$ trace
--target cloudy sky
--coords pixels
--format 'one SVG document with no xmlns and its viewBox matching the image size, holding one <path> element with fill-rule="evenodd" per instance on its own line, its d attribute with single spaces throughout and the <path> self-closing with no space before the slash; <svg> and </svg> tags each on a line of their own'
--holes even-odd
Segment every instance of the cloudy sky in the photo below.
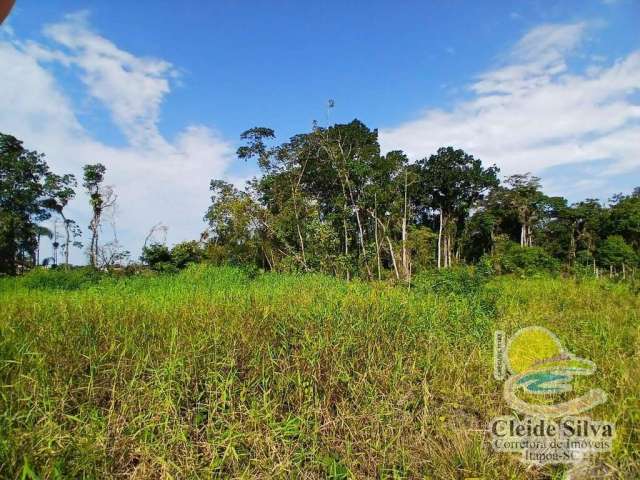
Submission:
<svg viewBox="0 0 640 480">
<path fill-rule="evenodd" d="M 440 146 L 455 145 L 500 168 L 503 174 L 529 171 L 541 176 L 546 192 L 577 200 L 588 197 L 605 198 L 640 185 L 640 4 L 637 0 L 485 2 L 313 2 L 211 1 L 159 2 L 49 1 L 19 0 L 10 18 L 0 28 L 0 131 L 20 137 L 28 148 L 44 152 L 54 172 L 81 175 L 82 164 L 100 162 L 108 166 L 107 182 L 117 191 L 119 207 L 115 219 L 117 237 L 136 256 L 150 226 L 161 222 L 168 227 L 168 243 L 197 238 L 204 227 L 202 217 L 208 203 L 210 178 L 224 178 L 240 185 L 257 172 L 255 166 L 234 159 L 240 132 L 254 126 L 272 126 L 281 140 L 311 127 L 313 120 L 327 123 L 326 99 L 336 99 L 328 120 L 338 122 L 358 118 L 379 129 L 383 150 L 404 149 L 413 160 L 433 153 Z M 80 194 L 69 210 L 83 228 L 88 222 L 87 199 Z M 107 224 L 102 238 L 113 237 L 113 227 Z M 79 250 L 72 259 L 82 263 L 85 257 Z"/>
</svg>

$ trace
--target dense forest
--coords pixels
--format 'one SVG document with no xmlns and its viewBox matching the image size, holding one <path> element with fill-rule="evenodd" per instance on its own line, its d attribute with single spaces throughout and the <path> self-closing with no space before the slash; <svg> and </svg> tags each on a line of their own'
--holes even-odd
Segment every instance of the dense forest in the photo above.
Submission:
<svg viewBox="0 0 640 480">
<path fill-rule="evenodd" d="M 593 198 L 571 204 L 565 198 L 545 195 L 539 178 L 526 172 L 501 179 L 499 169 L 459 149 L 447 146 L 413 163 L 401 150 L 381 154 L 377 131 L 354 119 L 351 123 L 320 127 L 291 137 L 287 142 L 277 143 L 273 129 L 256 127 L 242 133 L 238 159 L 257 162 L 262 172 L 242 189 L 220 179 L 210 180 L 211 204 L 203 216 L 207 226 L 200 239 L 169 246 L 154 240 L 153 229 L 142 247 L 141 263 L 157 271 L 174 271 L 192 262 L 241 265 L 276 271 L 320 272 L 346 278 L 411 280 L 412 276 L 427 269 L 476 264 L 489 265 L 499 273 L 525 273 L 538 270 L 624 277 L 634 274 L 640 258 L 640 187 L 628 194 L 619 194 L 605 202 Z M 37 265 L 69 265 L 69 249 L 82 247 L 80 226 L 66 214 L 66 206 L 75 197 L 79 182 L 73 174 L 58 175 L 50 171 L 43 154 L 25 149 L 21 141 L 10 135 L 0 134 L 0 274 L 16 274 Z M 100 242 L 104 214 L 117 203 L 113 188 L 104 184 L 106 169 L 102 164 L 85 165 L 81 185 L 89 198 L 91 217 L 86 252 L 91 266 L 104 269 L 131 267 L 129 253 L 116 241 Z M 54 256 L 41 259 L 39 253 L 43 240 L 51 239 Z M 61 231 L 53 232 L 43 224 L 54 217 L 60 221 Z"/>
</svg>

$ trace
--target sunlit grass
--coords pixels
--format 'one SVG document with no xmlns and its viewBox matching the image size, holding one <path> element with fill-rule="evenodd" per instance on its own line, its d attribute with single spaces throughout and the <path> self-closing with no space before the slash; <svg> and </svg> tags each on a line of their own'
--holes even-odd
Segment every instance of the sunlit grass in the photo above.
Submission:
<svg viewBox="0 0 640 480">
<path fill-rule="evenodd" d="M 291 276 L 265 273 L 252 279 L 240 269 L 196 266 L 174 276 L 147 276 L 101 280 L 65 290 L 26 287 L 24 280 L 0 281 L 0 472 L 11 479 L 32 473 L 40 478 L 443 478 L 562 478 L 562 468 L 525 468 L 512 457 L 491 451 L 484 428 L 493 416 L 509 413 L 502 399 L 501 384 L 492 378 L 492 334 L 497 327 L 511 333 L 521 326 L 538 325 L 554 330 L 571 352 L 594 361 L 599 369 L 590 380 L 609 393 L 610 400 L 591 413 L 597 418 L 615 421 L 619 434 L 612 453 L 599 459 L 616 478 L 634 478 L 640 467 L 639 451 L 640 302 L 626 285 L 590 280 L 497 278 L 480 292 L 466 295 L 358 282 L 349 283 L 319 275 Z"/>
</svg>

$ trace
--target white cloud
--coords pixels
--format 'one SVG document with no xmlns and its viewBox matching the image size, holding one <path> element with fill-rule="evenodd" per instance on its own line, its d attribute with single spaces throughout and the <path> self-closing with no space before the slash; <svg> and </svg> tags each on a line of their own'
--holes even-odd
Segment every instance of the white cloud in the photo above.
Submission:
<svg viewBox="0 0 640 480">
<path fill-rule="evenodd" d="M 177 71 L 170 63 L 160 59 L 142 58 L 120 49 L 113 43 L 91 30 L 88 24 L 87 14 L 83 12 L 66 16 L 63 22 L 49 25 L 44 28 L 44 35 L 56 44 L 56 49 L 47 49 L 33 42 L 27 43 L 27 51 L 40 61 L 58 61 L 67 66 L 76 66 L 82 73 L 81 78 L 91 96 L 105 105 L 110 111 L 114 122 L 123 132 L 132 144 L 140 146 L 156 146 L 165 143 L 157 127 L 162 100 L 170 91 L 170 79 L 177 77 Z"/>
<path fill-rule="evenodd" d="M 549 167 L 586 162 L 601 161 L 609 176 L 640 169 L 640 106 L 637 102 L 637 94 L 640 90 L 640 50 L 607 65 L 588 66 L 583 73 L 570 73 L 566 62 L 581 44 L 588 29 L 585 22 L 565 25 L 544 25 L 530 31 L 512 49 L 504 66 L 484 73 L 470 87 L 473 97 L 449 110 L 429 109 L 415 120 L 381 131 L 381 142 L 384 150 L 403 149 L 414 159 L 430 155 L 441 146 L 451 145 L 462 148 L 491 164 L 498 164 L 504 174 L 531 171 L 539 174 Z"/>
<path fill-rule="evenodd" d="M 199 125 L 188 126 L 172 141 L 163 137 L 158 128 L 159 114 L 162 101 L 170 91 L 176 69 L 164 60 L 141 58 L 120 49 L 111 42 L 92 31 L 87 22 L 85 14 L 65 17 L 64 21 L 46 27 L 43 32 L 52 42 L 46 45 L 9 39 L 0 41 L 0 64 L 4 67 L 0 80 L 0 131 L 12 134 L 25 141 L 26 147 L 46 153 L 48 164 L 58 173 L 74 173 L 80 180 L 83 164 L 101 162 L 107 167 L 107 183 L 115 186 L 120 206 L 117 222 L 120 240 L 136 255 L 149 228 L 160 220 L 169 226 L 169 241 L 176 241 L 197 237 L 204 226 L 202 218 L 208 202 L 208 178 L 223 177 L 233 157 L 233 146 L 210 128 Z M 79 73 L 89 95 L 100 103 L 110 112 L 113 122 L 127 138 L 129 145 L 122 147 L 110 146 L 93 137 L 80 123 L 73 106 L 49 68 L 51 62 L 56 62 Z M 70 210 L 83 228 L 88 224 L 88 202 L 81 194 L 70 206 Z M 83 261 L 83 254 L 75 253 L 75 262 Z M 111 233 L 106 229 L 105 238 Z"/>
</svg>

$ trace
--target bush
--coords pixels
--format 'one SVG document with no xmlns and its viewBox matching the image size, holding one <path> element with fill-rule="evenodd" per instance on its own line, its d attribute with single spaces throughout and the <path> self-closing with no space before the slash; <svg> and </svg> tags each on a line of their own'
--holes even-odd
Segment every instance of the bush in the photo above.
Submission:
<svg viewBox="0 0 640 480">
<path fill-rule="evenodd" d="M 184 268 L 190 263 L 198 263 L 202 260 L 204 253 L 202 248 L 197 241 L 187 241 L 176 244 L 172 249 L 170 254 L 172 262 L 178 269 Z"/>
<path fill-rule="evenodd" d="M 162 273 L 174 273 L 193 263 L 198 263 L 202 261 L 205 255 L 203 248 L 195 241 L 187 241 L 176 244 L 171 250 L 165 245 L 161 244 L 154 244 L 144 247 L 142 252 L 141 261 L 149 266 L 152 270 Z"/>
<path fill-rule="evenodd" d="M 561 265 L 559 261 L 553 257 L 541 247 L 532 246 L 530 247 L 523 247 L 513 242 L 509 242 L 504 245 L 502 249 L 492 257 L 494 267 L 500 273 L 513 273 L 523 275 L 534 275 L 540 273 L 555 273 L 559 271 Z"/>
<path fill-rule="evenodd" d="M 637 265 L 638 257 L 631 246 L 627 244 L 622 236 L 616 235 L 607 237 L 607 238 L 599 247 L 597 251 L 597 257 L 599 265 L 606 267 L 621 267 L 623 264 L 627 266 L 633 266 Z"/>
<path fill-rule="evenodd" d="M 151 244 L 151 245 L 143 247 L 140 260 L 154 270 L 161 271 L 166 268 L 165 264 L 172 264 L 172 259 L 171 252 L 167 246 L 162 244 Z"/>
<path fill-rule="evenodd" d="M 19 281 L 27 288 L 38 289 L 75 290 L 97 283 L 107 276 L 105 274 L 91 267 L 73 267 L 69 269 L 57 268 L 46 269 L 44 268 L 35 268 L 22 277 Z"/>
<path fill-rule="evenodd" d="M 431 291 L 438 293 L 451 293 L 468 296 L 478 295 L 482 291 L 492 274 L 492 270 L 487 264 L 487 262 L 482 262 L 476 268 L 463 266 L 437 270 L 427 270 L 417 275 L 414 279 L 413 283 L 416 290 Z"/>
</svg>

